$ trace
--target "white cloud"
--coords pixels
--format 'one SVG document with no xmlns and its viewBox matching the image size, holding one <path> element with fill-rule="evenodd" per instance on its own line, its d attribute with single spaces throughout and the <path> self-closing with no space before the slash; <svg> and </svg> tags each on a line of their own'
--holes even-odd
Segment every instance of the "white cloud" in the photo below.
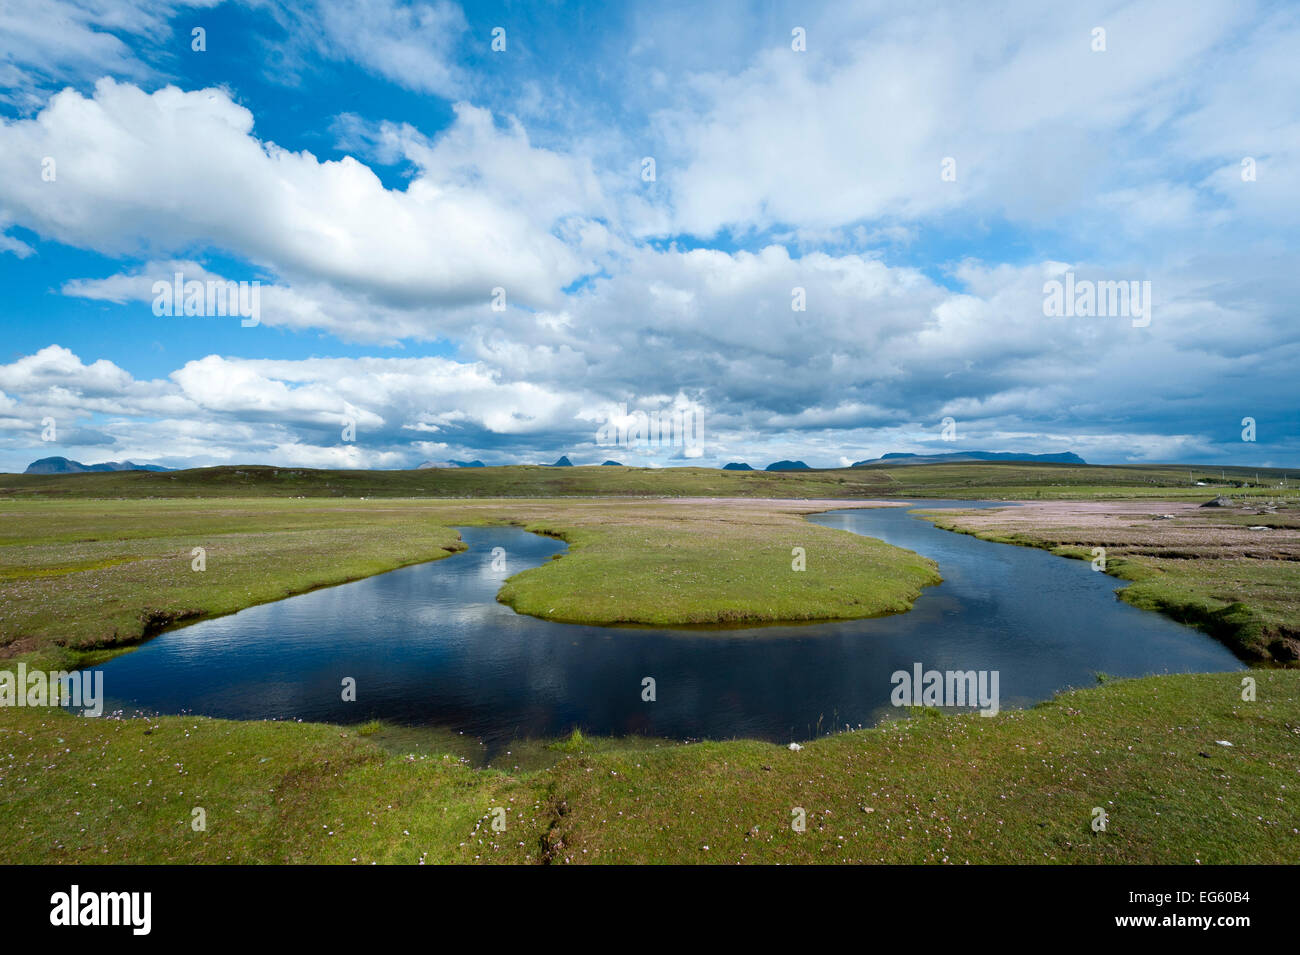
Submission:
<svg viewBox="0 0 1300 955">
<path fill-rule="evenodd" d="M 305 68 L 302 60 L 308 48 L 331 59 L 348 60 L 373 73 L 409 89 L 446 96 L 457 95 L 467 81 L 463 72 L 455 63 L 457 47 L 464 42 L 468 24 L 459 5 L 447 1 L 402 3 L 391 0 L 312 0 L 306 3 L 275 3 L 272 9 L 290 38 L 288 49 L 282 52 L 299 69 Z"/>
<path fill-rule="evenodd" d="M 23 109 L 37 106 L 48 88 L 108 73 L 120 77 L 143 79 L 154 72 L 119 34 L 128 35 L 133 45 L 147 45 L 171 33 L 168 22 L 178 11 L 212 6 L 222 0 L 46 0 L 20 2 L 0 4 L 0 101 Z"/>
<path fill-rule="evenodd" d="M 464 349 L 473 362 L 438 358 L 343 358 L 255 360 L 212 355 L 186 363 L 163 381 L 139 382 L 110 362 L 87 363 L 57 345 L 0 367 L 0 390 L 11 399 L 4 415 L 29 423 L 7 446 L 29 448 L 36 423 L 45 412 L 112 436 L 121 448 L 140 448 L 133 421 L 149 421 L 157 456 L 193 445 L 200 461 L 252 460 L 307 464 L 315 447 L 325 459 L 410 460 L 425 440 L 437 443 L 440 456 L 516 461 L 572 453 L 578 458 L 611 456 L 593 443 L 595 426 L 611 404 L 649 411 L 689 401 L 703 409 L 707 436 L 702 461 L 754 456 L 755 448 L 825 464 L 928 444 L 945 416 L 957 418 L 965 447 L 989 450 L 1099 450 L 1148 460 L 1220 447 L 1244 414 L 1265 422 L 1273 454 L 1296 443 L 1287 426 L 1287 383 L 1300 352 L 1286 312 L 1247 297 L 1251 287 L 1279 284 L 1285 265 L 1193 262 L 1149 276 L 1159 293 L 1150 327 L 1136 328 L 1122 317 L 1048 318 L 1043 311 L 1043 281 L 1068 267 L 1054 261 L 1023 266 L 964 263 L 954 272 L 965 290 L 952 292 L 912 269 L 891 268 L 872 258 L 815 253 L 796 259 L 776 245 L 753 253 L 642 251 L 628 257 L 625 270 L 572 297 L 563 315 L 509 311 L 497 327 L 467 329 Z M 76 291 L 109 299 L 132 294 L 131 283 L 117 277 Z M 357 422 L 359 450 L 338 449 L 344 419 Z M 1072 263 L 1079 277 L 1132 278 L 1089 263 Z M 791 288 L 805 288 L 808 311 L 791 310 Z M 196 427 L 213 432 L 210 448 L 190 437 Z M 1236 270 L 1237 288 L 1215 278 Z"/>
<path fill-rule="evenodd" d="M 733 72 L 703 70 L 668 88 L 679 92 L 655 116 L 666 155 L 658 156 L 659 175 L 671 194 L 673 217 L 666 229 L 710 237 L 723 228 L 744 232 L 782 225 L 816 232 L 864 220 L 892 223 L 956 213 L 967 216 L 994 214 L 1037 226 L 1086 208 L 1096 194 L 1156 188 L 1132 214 L 1159 226 L 1193 211 L 1183 189 L 1161 181 L 1172 171 L 1181 174 L 1190 155 L 1235 160 L 1250 153 L 1294 155 L 1300 126 L 1289 104 L 1300 94 L 1300 80 L 1290 63 L 1300 31 L 1294 11 L 1253 18 L 1250 5 L 1149 0 L 1119 6 L 1058 8 L 1018 2 L 993 19 L 979 6 L 947 5 L 940 16 L 872 11 L 854 30 L 845 26 L 855 16 L 837 7 L 808 9 L 809 52 L 797 53 L 772 39 L 747 68 Z M 1092 52 L 1090 31 L 1098 25 L 1107 29 L 1107 51 Z M 941 181 L 939 164 L 946 156 L 956 160 L 956 182 Z M 1293 187 L 1298 178 L 1279 169 Z M 1205 69 L 1211 58 L 1224 68 Z"/>
<path fill-rule="evenodd" d="M 48 238 L 109 255 L 171 253 L 199 246 L 233 253 L 294 282 L 328 283 L 383 305 L 459 306 L 488 301 L 493 287 L 504 287 L 513 302 L 543 306 L 559 302 L 559 289 L 593 267 L 590 258 L 552 234 L 551 229 L 564 207 L 550 187 L 565 176 L 565 159 L 548 152 L 531 150 L 518 130 L 498 132 L 481 111 L 466 111 L 446 135 L 464 138 L 485 156 L 498 144 L 515 158 L 511 169 L 535 161 L 545 174 L 534 183 L 517 173 L 512 190 L 484 188 L 475 165 L 444 162 L 436 145 L 424 154 L 441 175 L 418 175 L 404 191 L 386 189 L 370 169 L 353 158 L 321 162 L 309 153 L 285 151 L 252 135 L 253 115 L 216 88 L 186 93 L 172 86 L 151 93 L 104 78 L 89 99 L 70 89 L 56 95 L 36 119 L 9 122 L 0 127 L 0 203 L 12 221 Z M 40 160 L 48 155 L 56 160 L 56 180 L 43 181 Z M 488 183 L 500 188 L 508 167 L 488 170 Z M 580 185 L 583 175 L 579 167 L 571 180 Z M 590 207 L 599 197 L 584 193 Z"/>
</svg>

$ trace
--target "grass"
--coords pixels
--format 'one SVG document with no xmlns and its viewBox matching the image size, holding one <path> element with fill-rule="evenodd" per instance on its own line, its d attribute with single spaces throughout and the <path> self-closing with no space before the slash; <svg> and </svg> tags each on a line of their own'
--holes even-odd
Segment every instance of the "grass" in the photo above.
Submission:
<svg viewBox="0 0 1300 955">
<path fill-rule="evenodd" d="M 475 824 L 496 805 L 508 806 L 528 786 L 502 773 L 476 769 L 450 756 L 393 756 L 357 731 L 315 724 L 222 721 L 199 718 L 83 719 L 55 711 L 7 710 L 0 721 L 0 862 L 154 863 L 427 862 L 474 861 L 466 841 Z M 194 808 L 205 810 L 206 831 L 193 830 Z"/>
<path fill-rule="evenodd" d="M 908 609 L 925 586 L 940 581 L 933 562 L 883 542 L 811 524 L 802 515 L 828 506 L 814 502 L 709 502 L 670 500 L 527 501 L 303 500 L 276 498 L 215 500 L 11 501 L 0 508 L 0 656 L 21 656 L 57 669 L 90 662 L 129 646 L 170 624 L 232 612 L 247 606 L 448 555 L 462 548 L 455 526 L 512 522 L 569 540 L 569 554 L 509 579 L 499 598 L 522 612 L 558 620 L 596 623 L 698 624 L 865 617 Z M 804 548 L 808 571 L 792 571 L 793 548 Z M 206 570 L 193 570 L 193 548 L 205 548 Z"/>
<path fill-rule="evenodd" d="M 1208 508 L 1174 504 L 1172 514 L 1152 514 L 1149 507 L 1130 505 L 1032 505 L 1001 510 L 927 512 L 926 516 L 940 527 L 973 534 L 984 539 L 1044 548 L 1062 556 L 1093 560 L 1095 547 L 1105 548 L 1107 573 L 1132 583 L 1120 591 L 1121 599 L 1139 608 L 1160 612 L 1212 634 L 1246 661 L 1291 666 L 1300 665 L 1300 507 L 1285 501 L 1272 508 L 1248 507 Z"/>
<path fill-rule="evenodd" d="M 1171 676 L 1119 681 L 1067 694 L 1027 711 L 1007 711 L 991 719 L 972 714 L 902 721 L 812 741 L 797 752 L 758 742 L 714 743 L 569 760 L 552 770 L 554 793 L 565 804 L 547 838 L 551 861 L 689 863 L 779 862 L 998 863 L 1295 863 L 1300 849 L 1300 672 L 1261 671 L 1256 702 L 1241 700 L 1241 674 Z M 1100 806 L 1110 815 L 1107 832 L 1091 831 L 1092 809 Z M 805 809 L 806 832 L 792 830 L 792 810 Z"/>
<path fill-rule="evenodd" d="M 390 471 L 350 471 L 234 466 L 171 472 L 109 472 L 66 475 L 0 475 L 0 500 L 29 498 L 62 499 L 76 498 L 389 497 L 487 498 L 513 497 L 626 496 L 809 498 L 934 497 L 1012 499 L 1126 498 L 1143 497 L 1205 499 L 1221 491 L 1246 496 L 1286 493 L 1300 496 L 1295 474 L 1276 469 L 1234 468 L 1195 469 L 1184 466 L 1086 466 L 988 462 L 927 465 L 862 467 L 797 472 L 727 471 L 711 468 L 561 467 L 524 466 Z M 1193 481 L 1204 481 L 1214 486 L 1195 487 Z"/>
<path fill-rule="evenodd" d="M 1063 694 L 1031 710 L 909 719 L 814 740 L 797 752 L 762 742 L 734 741 L 675 746 L 569 737 L 549 768 L 512 772 L 478 769 L 453 756 L 392 752 L 355 730 L 314 724 L 221 721 L 195 717 L 84 719 L 57 711 L 7 710 L 0 727 L 0 863 L 688 862 L 1091 863 L 1295 863 L 1300 849 L 1300 671 L 1253 671 L 1257 700 L 1242 701 L 1241 673 L 1167 676 L 1121 681 Z M 1094 806 L 1109 813 L 1106 832 L 1090 829 Z M 206 831 L 192 830 L 194 807 L 206 810 Z M 791 829 L 794 808 L 806 810 L 806 831 Z M 505 810 L 506 831 L 491 828 L 497 808 Z"/>
<path fill-rule="evenodd" d="M 559 740 L 552 744 L 552 748 L 559 752 L 572 753 L 582 751 L 588 742 L 581 732 L 580 728 L 575 728 L 567 738 Z"/>
<path fill-rule="evenodd" d="M 673 506 L 632 509 L 609 505 L 596 510 L 599 517 L 568 515 L 526 525 L 529 530 L 561 537 L 571 545 L 568 556 L 511 577 L 498 597 L 519 612 L 565 622 L 596 624 L 635 623 L 652 625 L 717 624 L 857 618 L 909 610 L 924 586 L 942 582 L 933 561 L 874 539 L 820 527 L 793 515 L 756 508 Z M 802 548 L 807 570 L 793 571 L 795 547 Z"/>
</svg>

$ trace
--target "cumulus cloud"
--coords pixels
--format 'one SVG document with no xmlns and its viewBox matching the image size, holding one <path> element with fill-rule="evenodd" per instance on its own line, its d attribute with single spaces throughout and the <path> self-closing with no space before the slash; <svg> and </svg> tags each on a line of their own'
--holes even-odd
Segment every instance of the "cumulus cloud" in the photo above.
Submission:
<svg viewBox="0 0 1300 955">
<path fill-rule="evenodd" d="M 779 245 L 755 252 L 639 251 L 621 272 L 571 297 L 564 314 L 510 312 L 511 325 L 466 331 L 463 361 L 444 358 L 362 358 L 254 360 L 212 355 L 185 363 L 164 381 L 138 381 L 109 361 L 85 363 L 68 349 L 52 346 L 0 368 L 0 391 L 10 398 L 5 415 L 29 422 L 7 445 L 30 447 L 36 421 L 49 412 L 118 436 L 122 449 L 141 447 L 133 421 L 147 421 L 158 454 L 174 454 L 198 433 L 212 442 L 199 453 L 206 463 L 264 455 L 285 463 L 414 462 L 419 450 L 504 463 L 569 453 L 585 461 L 612 455 L 596 444 L 595 431 L 619 407 L 650 412 L 690 404 L 703 414 L 704 449 L 641 449 L 638 463 L 697 460 L 709 464 L 740 456 L 795 456 L 823 466 L 908 447 L 938 446 L 942 418 L 956 418 L 963 447 L 996 450 L 1077 451 L 1140 461 L 1212 455 L 1236 440 L 1238 421 L 1247 414 L 1264 423 L 1270 457 L 1296 453 L 1286 381 L 1300 352 L 1286 312 L 1205 286 L 1199 264 L 1154 276 L 1161 293 L 1149 326 L 1136 328 L 1123 316 L 1051 317 L 1044 314 L 1044 281 L 1070 267 L 1081 277 L 1106 273 L 1090 263 L 1013 265 L 964 262 L 954 271 L 962 289 L 951 290 L 915 270 L 889 267 L 872 257 L 813 254 L 794 259 Z M 132 294 L 129 281 L 81 283 L 76 293 L 107 298 Z M 344 447 L 340 430 L 351 421 L 360 435 L 356 447 Z M 1279 280 L 1259 267 L 1241 285 Z M 1203 387 L 1206 382 L 1234 382 L 1230 391 Z M 799 289 L 807 311 L 793 309 Z"/>
<path fill-rule="evenodd" d="M 1100 193 L 1125 204 L 1122 213 L 1158 224 L 1187 225 L 1220 200 L 1248 206 L 1276 224 L 1260 194 L 1294 196 L 1293 161 L 1276 162 L 1274 184 L 1248 193 L 1234 187 L 1238 161 L 1246 154 L 1294 159 L 1300 125 L 1286 103 L 1300 95 L 1300 78 L 1287 60 L 1300 34 L 1294 9 L 1252 18 L 1242 4 L 1147 0 L 1116 7 L 1012 5 L 993 19 L 980 7 L 949 5 L 920 17 L 910 10 L 848 12 L 838 7 L 808 9 L 799 20 L 808 26 L 808 51 L 796 52 L 776 33 L 750 66 L 730 72 L 699 68 L 654 115 L 663 150 L 659 166 L 674 213 L 666 229 L 704 236 L 783 225 L 816 231 L 867 219 L 895 223 L 959 212 L 968 217 L 992 214 L 1039 226 L 1085 211 Z M 1183 174 L 1190 157 L 1219 163 L 1224 180 L 1179 186 L 1164 177 Z M 1092 30 L 1106 30 L 1106 51 L 1092 50 Z M 943 159 L 954 160 L 955 180 L 940 178 Z M 1218 181 L 1221 196 L 1197 195 Z M 1208 58 L 1222 64 L 1222 69 L 1202 69 Z"/>
<path fill-rule="evenodd" d="M 433 358 L 310 359 L 297 361 L 245 360 L 211 355 L 184 364 L 164 380 L 140 381 L 105 359 L 86 364 L 69 349 L 54 345 L 0 367 L 0 392 L 7 402 L 0 409 L 0 446 L 55 453 L 37 437 L 46 415 L 54 418 L 65 439 L 54 443 L 75 449 L 75 429 L 91 426 L 114 436 L 114 446 L 142 458 L 219 463 L 266 457 L 286 464 L 377 467 L 414 466 L 413 450 L 433 436 L 445 447 L 482 447 L 504 440 L 552 449 L 556 432 L 575 428 L 581 397 L 532 383 L 502 381 L 483 365 Z M 355 442 L 343 438 L 349 424 L 355 432 Z"/>
<path fill-rule="evenodd" d="M 487 303 L 462 308 L 400 307 L 377 303 L 357 290 L 341 290 L 325 282 L 303 282 L 290 285 L 280 281 L 257 282 L 258 315 L 256 325 L 294 330 L 328 332 L 343 341 L 394 346 L 411 339 L 430 339 L 457 334 L 492 314 Z M 154 260 L 127 271 L 96 279 L 82 278 L 66 280 L 59 290 L 66 296 L 133 306 L 144 320 L 159 323 L 160 327 L 190 322 L 240 321 L 219 316 L 176 316 L 157 317 L 152 314 L 156 282 L 174 286 L 178 274 L 183 282 L 215 283 L 224 288 L 233 278 L 214 272 L 195 260 L 186 259 Z"/>
<path fill-rule="evenodd" d="M 437 145 L 420 147 L 437 174 L 419 175 L 402 191 L 385 188 L 371 169 L 353 158 L 322 162 L 309 153 L 286 151 L 253 135 L 253 115 L 217 88 L 188 92 L 169 86 L 152 93 L 105 78 L 90 98 L 70 89 L 55 95 L 35 119 L 6 122 L 0 129 L 0 200 L 11 222 L 59 242 L 112 255 L 172 253 L 200 246 L 230 253 L 292 280 L 328 283 L 385 304 L 458 306 L 486 301 L 497 286 L 518 302 L 542 306 L 558 302 L 561 289 L 593 267 L 592 259 L 551 232 L 565 206 L 550 204 L 548 217 L 520 201 L 564 177 L 564 160 L 549 152 L 532 150 L 517 130 L 497 131 L 482 111 L 466 111 L 445 135 L 471 143 L 484 154 L 500 145 L 516 162 L 490 170 L 482 180 L 476 166 L 443 161 Z M 508 170 L 534 162 L 547 173 L 530 187 L 521 171 L 504 188 Z M 55 159 L 56 180 L 47 182 L 40 173 L 43 156 Z M 587 194 L 589 208 L 599 199 Z"/>
</svg>

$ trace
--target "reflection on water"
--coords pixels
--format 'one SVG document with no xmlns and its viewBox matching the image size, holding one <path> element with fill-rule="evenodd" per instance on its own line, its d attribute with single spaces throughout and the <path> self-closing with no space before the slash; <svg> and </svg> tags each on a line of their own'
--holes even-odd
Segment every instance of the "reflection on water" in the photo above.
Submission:
<svg viewBox="0 0 1300 955">
<path fill-rule="evenodd" d="M 579 725 L 586 734 L 702 738 L 756 737 L 777 741 L 801 740 L 841 727 L 873 724 L 890 711 L 891 674 L 920 662 L 929 670 L 999 670 L 1002 708 L 1033 703 L 1066 686 L 1092 685 L 1098 670 L 1117 676 L 1241 668 L 1228 649 L 1203 634 L 1115 600 L 1116 580 L 1092 571 L 1089 563 L 943 531 L 899 508 L 833 511 L 810 518 L 820 524 L 884 539 L 937 560 L 945 582 L 926 591 L 908 614 L 848 622 L 707 631 L 591 627 L 555 623 L 518 615 L 494 599 L 506 575 L 543 563 L 565 545 L 512 527 L 464 528 L 467 553 L 264 605 L 167 633 L 103 666 L 109 708 L 238 718 L 280 718 L 355 723 L 374 718 L 402 724 L 444 726 L 500 746 L 515 738 L 560 735 Z M 657 680 L 656 702 L 641 700 L 642 678 Z M 345 677 L 356 679 L 357 702 L 341 701 Z M 507 571 L 492 570 L 492 548 L 508 552 Z"/>
</svg>

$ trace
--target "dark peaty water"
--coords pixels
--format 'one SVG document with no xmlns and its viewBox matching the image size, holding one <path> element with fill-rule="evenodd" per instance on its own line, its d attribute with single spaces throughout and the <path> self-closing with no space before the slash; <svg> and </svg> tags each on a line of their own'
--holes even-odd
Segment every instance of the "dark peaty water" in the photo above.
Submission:
<svg viewBox="0 0 1300 955">
<path fill-rule="evenodd" d="M 1116 600 L 1117 580 L 1091 570 L 1088 563 L 936 529 L 902 508 L 833 511 L 811 518 L 819 524 L 879 538 L 936 559 L 946 582 L 924 592 L 912 611 L 902 615 L 838 623 L 701 631 L 575 626 L 520 616 L 494 599 L 506 576 L 540 564 L 565 545 L 515 528 L 464 528 L 469 552 L 272 603 L 169 632 L 103 666 L 109 708 L 236 718 L 278 718 L 353 723 L 375 718 L 400 724 L 449 726 L 498 747 L 513 738 L 562 735 L 575 726 L 595 735 L 639 734 L 678 739 L 748 737 L 783 742 L 877 721 L 891 711 L 892 673 L 901 669 L 998 670 L 1002 708 L 1040 701 L 1063 687 L 1093 685 L 1097 670 L 1116 676 L 1241 669 L 1231 652 L 1206 635 Z M 342 680 L 356 679 L 357 702 L 342 702 Z M 657 701 L 642 701 L 642 679 L 655 678 Z M 493 570 L 493 547 L 506 550 L 506 569 Z M 923 502 L 922 506 L 970 506 L 970 502 Z"/>
</svg>

